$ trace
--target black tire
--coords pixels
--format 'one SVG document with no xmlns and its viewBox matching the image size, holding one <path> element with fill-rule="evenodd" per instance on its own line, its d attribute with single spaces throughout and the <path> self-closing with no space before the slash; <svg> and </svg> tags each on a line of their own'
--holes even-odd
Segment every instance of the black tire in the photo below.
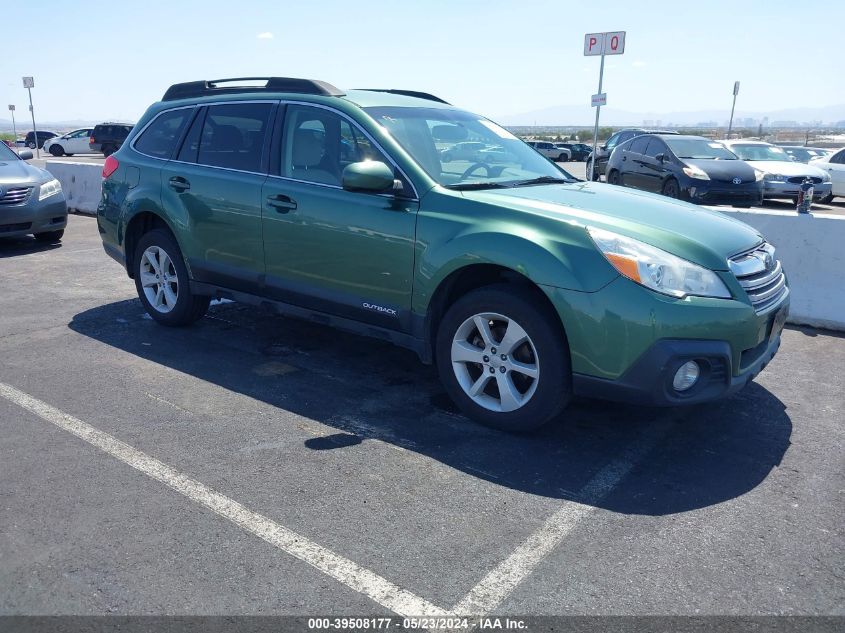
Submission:
<svg viewBox="0 0 845 633">
<path fill-rule="evenodd" d="M 598 168 L 597 168 L 593 170 L 592 177 L 592 181 L 596 182 L 600 181 L 600 175 L 598 172 Z M 586 173 L 590 172 L 591 161 L 587 161 L 586 166 Z"/>
<path fill-rule="evenodd" d="M 566 154 L 562 153 L 558 156 L 557 162 L 568 162 L 569 159 Z"/>
<path fill-rule="evenodd" d="M 462 297 L 449 308 L 439 325 L 436 337 L 436 362 L 441 379 L 449 396 L 468 417 L 486 426 L 510 432 L 527 432 L 537 429 L 558 417 L 572 398 L 572 378 L 568 345 L 557 315 L 543 304 L 532 290 L 512 284 L 497 284 L 473 291 Z M 539 372 L 533 392 L 523 406 L 508 412 L 497 412 L 484 407 L 468 396 L 459 382 L 453 367 L 451 352 L 453 341 L 463 324 L 474 316 L 485 312 L 500 314 L 514 321 L 522 327 L 536 350 L 536 357 L 533 361 Z M 468 363 L 479 375 L 492 368 L 480 364 Z M 487 389 L 494 388 L 488 383 Z"/>
<path fill-rule="evenodd" d="M 31 142 L 27 144 L 27 147 L 30 149 L 36 149 L 36 144 L 33 142 Z"/>
<path fill-rule="evenodd" d="M 675 178 L 669 178 L 664 184 L 662 190 L 662 194 L 668 197 L 676 199 L 680 199 L 680 188 L 678 182 Z"/>
<path fill-rule="evenodd" d="M 75 154 L 69 153 L 65 153 L 65 156 L 70 157 L 71 157 Z"/>
<path fill-rule="evenodd" d="M 136 287 L 140 300 L 148 314 L 159 323 L 169 326 L 183 326 L 191 324 L 205 315 L 210 302 L 210 297 L 194 295 L 190 289 L 188 272 L 180 249 L 175 239 L 170 232 L 164 229 L 155 229 L 143 235 L 136 246 L 133 261 L 133 273 Z M 151 247 L 157 247 L 166 253 L 173 265 L 178 281 L 177 299 L 174 307 L 168 312 L 162 312 L 153 307 L 146 295 L 142 286 L 141 263 L 145 251 Z"/>
<path fill-rule="evenodd" d="M 63 147 L 57 144 L 50 145 L 49 153 L 55 157 L 62 157 L 65 153 Z"/>
<path fill-rule="evenodd" d="M 835 196 L 832 193 L 825 196 L 818 201 L 822 204 L 830 204 L 833 200 Z"/>
<path fill-rule="evenodd" d="M 615 170 L 611 170 L 607 176 L 607 182 L 610 184 L 620 186 L 620 177 L 619 172 Z"/>
<path fill-rule="evenodd" d="M 64 229 L 59 230 L 34 234 L 35 239 L 40 242 L 49 243 L 53 243 L 60 242 L 62 238 L 64 233 Z"/>
</svg>

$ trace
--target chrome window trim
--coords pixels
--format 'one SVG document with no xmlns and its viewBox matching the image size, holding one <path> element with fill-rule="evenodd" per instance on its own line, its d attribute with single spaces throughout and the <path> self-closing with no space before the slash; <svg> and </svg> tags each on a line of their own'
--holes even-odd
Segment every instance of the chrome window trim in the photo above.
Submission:
<svg viewBox="0 0 845 633">
<path fill-rule="evenodd" d="M 238 104 L 266 103 L 282 105 L 300 105 L 324 109 L 336 114 L 346 120 L 363 134 L 387 159 L 404 178 L 412 189 L 413 197 L 401 198 L 410 202 L 419 202 L 419 195 L 413 182 L 395 160 L 372 135 L 362 128 L 360 124 L 344 112 L 327 105 L 304 101 L 278 99 L 280 100 L 243 100 L 206 102 L 180 106 L 165 109 L 157 113 L 133 138 L 129 145 L 132 150 L 145 157 L 160 161 L 218 169 L 234 172 L 267 176 L 278 179 L 305 184 L 314 185 L 343 190 L 342 186 L 301 180 L 265 172 L 260 172 L 241 170 L 193 162 L 181 161 L 174 159 L 166 159 L 141 152 L 135 147 L 135 143 L 153 122 L 160 116 L 168 112 L 183 109 L 194 109 L 205 106 L 209 107 L 217 105 Z M 393 194 L 382 193 L 373 195 L 392 198 L 397 197 Z"/>
</svg>

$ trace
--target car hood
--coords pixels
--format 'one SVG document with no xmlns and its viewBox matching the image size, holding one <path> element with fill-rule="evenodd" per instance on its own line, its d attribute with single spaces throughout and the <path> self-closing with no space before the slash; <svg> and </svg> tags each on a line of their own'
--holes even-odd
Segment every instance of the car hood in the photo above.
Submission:
<svg viewBox="0 0 845 633">
<path fill-rule="evenodd" d="M 682 162 L 688 165 L 697 167 L 704 171 L 713 181 L 731 182 L 737 177 L 741 178 L 743 183 L 754 182 L 756 177 L 754 168 L 744 161 L 740 160 L 719 160 L 697 159 L 682 159 Z"/>
<path fill-rule="evenodd" d="M 762 237 L 755 229 L 739 221 L 711 210 L 662 196 L 601 183 L 579 182 L 571 184 L 531 186 L 508 189 L 497 189 L 462 192 L 465 197 L 484 203 L 538 216 L 570 225 L 599 227 L 636 239 L 713 270 L 728 270 L 727 259 L 731 256 L 750 249 L 762 242 Z"/>
<path fill-rule="evenodd" d="M 39 168 L 33 166 L 22 160 L 10 159 L 12 160 L 0 160 L 0 184 L 4 185 L 23 184 L 31 185 L 41 183 L 52 178 L 49 173 Z"/>
<path fill-rule="evenodd" d="M 770 173 L 783 175 L 788 177 L 799 176 L 811 176 L 823 178 L 826 174 L 817 168 L 804 163 L 789 161 L 745 161 L 754 167 L 762 171 Z"/>
</svg>

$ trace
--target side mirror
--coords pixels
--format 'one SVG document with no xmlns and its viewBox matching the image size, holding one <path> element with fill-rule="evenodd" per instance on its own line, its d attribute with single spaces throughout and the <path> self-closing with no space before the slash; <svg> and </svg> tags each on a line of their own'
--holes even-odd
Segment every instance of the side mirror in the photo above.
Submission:
<svg viewBox="0 0 845 633">
<path fill-rule="evenodd" d="M 344 189 L 354 191 L 383 192 L 392 189 L 394 182 L 394 172 L 388 165 L 379 161 L 363 161 L 350 164 L 344 170 L 342 176 L 342 184 Z"/>
<path fill-rule="evenodd" d="M 664 153 L 660 153 L 655 156 L 655 159 L 661 163 L 665 162 L 666 161 L 666 157 Z"/>
<path fill-rule="evenodd" d="M 21 160 L 29 160 L 33 159 L 33 154 L 31 151 L 27 150 L 25 151 L 21 152 L 20 151 L 19 156 Z"/>
</svg>

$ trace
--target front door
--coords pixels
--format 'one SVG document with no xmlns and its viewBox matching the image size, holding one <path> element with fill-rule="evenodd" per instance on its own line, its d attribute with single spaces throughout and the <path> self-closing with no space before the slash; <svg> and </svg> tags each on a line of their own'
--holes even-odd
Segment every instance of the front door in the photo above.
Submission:
<svg viewBox="0 0 845 633">
<path fill-rule="evenodd" d="M 393 192 L 377 193 L 343 190 L 342 185 L 343 168 L 352 162 L 374 160 L 392 164 L 355 123 L 332 110 L 304 105 L 288 105 L 273 150 L 278 158 L 270 163 L 275 169 L 263 187 L 263 226 L 266 269 L 266 292 L 273 298 L 311 309 L 403 331 L 409 330 L 414 254 L 416 215 L 418 208 L 411 186 L 400 178 Z"/>
</svg>

